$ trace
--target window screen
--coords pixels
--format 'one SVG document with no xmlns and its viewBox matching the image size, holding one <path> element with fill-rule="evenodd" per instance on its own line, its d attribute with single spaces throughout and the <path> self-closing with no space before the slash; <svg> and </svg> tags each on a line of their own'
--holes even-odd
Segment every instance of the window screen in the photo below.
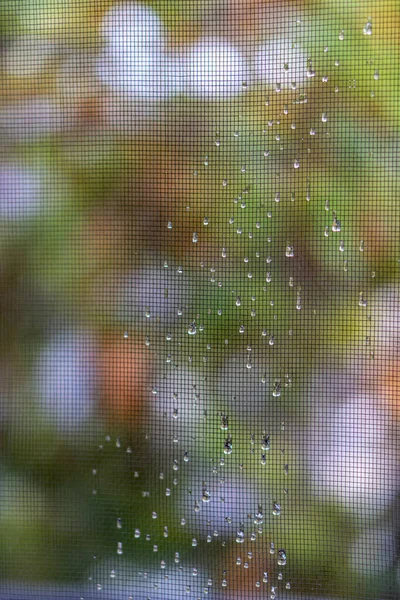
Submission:
<svg viewBox="0 0 400 600">
<path fill-rule="evenodd" d="M 399 535 L 399 430 L 400 410 L 399 248 L 400 6 L 397 0 L 197 0 L 114 1 L 110 0 L 1 0 L 0 15 L 0 599 L 4 600 L 180 600 L 185 599 L 394 600 L 400 596 Z"/>
</svg>

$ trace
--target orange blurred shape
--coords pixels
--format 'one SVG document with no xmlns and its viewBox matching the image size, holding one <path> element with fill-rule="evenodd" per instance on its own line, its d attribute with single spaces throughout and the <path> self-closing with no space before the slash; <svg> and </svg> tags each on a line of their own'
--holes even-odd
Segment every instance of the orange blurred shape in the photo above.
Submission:
<svg viewBox="0 0 400 600">
<path fill-rule="evenodd" d="M 100 355 L 100 381 L 102 404 L 101 408 L 103 416 L 111 423 L 122 424 L 129 428 L 140 425 L 146 413 L 146 400 L 148 396 L 148 386 L 151 375 L 151 356 L 141 340 L 134 336 L 125 338 L 123 332 L 120 337 L 114 337 L 110 339 L 106 339 L 102 345 Z"/>
<path fill-rule="evenodd" d="M 384 394 L 385 402 L 394 421 L 400 421 L 400 358 L 398 359 L 385 359 L 380 362 L 380 372 L 381 374 L 379 378 Z"/>
</svg>

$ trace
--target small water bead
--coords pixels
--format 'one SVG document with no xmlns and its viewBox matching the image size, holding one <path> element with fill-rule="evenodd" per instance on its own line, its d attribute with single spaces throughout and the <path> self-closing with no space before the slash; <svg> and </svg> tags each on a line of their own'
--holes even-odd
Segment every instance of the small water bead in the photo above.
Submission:
<svg viewBox="0 0 400 600">
<path fill-rule="evenodd" d="M 211 498 L 211 494 L 210 493 L 205 486 L 203 489 L 202 500 L 205 504 L 206 503 L 210 502 Z"/>
<path fill-rule="evenodd" d="M 223 430 L 228 430 L 228 417 L 224 414 L 221 415 L 220 429 Z"/>
<path fill-rule="evenodd" d="M 243 334 L 245 332 L 245 328 L 242 324 L 239 328 L 239 333 Z"/>
<path fill-rule="evenodd" d="M 192 541 L 192 547 L 197 547 L 198 543 L 197 539 L 195 538 L 193 538 Z"/>
<path fill-rule="evenodd" d="M 294 257 L 294 247 L 292 245 L 288 244 L 287 243 L 286 250 L 286 257 Z"/>
<path fill-rule="evenodd" d="M 372 35 L 372 24 L 371 20 L 368 20 L 363 29 L 363 34 L 366 35 Z"/>
<path fill-rule="evenodd" d="M 228 455 L 232 453 L 232 438 L 231 436 L 227 436 L 229 437 L 225 440 L 224 447 L 224 454 Z"/>
<path fill-rule="evenodd" d="M 269 435 L 265 435 L 262 439 L 261 444 L 261 449 L 264 451 L 268 451 L 270 448 L 270 437 Z M 260 504 L 259 507 L 260 509 Z"/>
<path fill-rule="evenodd" d="M 122 555 L 123 554 L 122 543 L 123 542 L 118 542 L 117 545 L 117 553 L 118 555 Z"/>
<path fill-rule="evenodd" d="M 323 83 L 327 83 L 329 79 L 327 75 L 326 75 L 322 77 L 322 81 Z"/>
<path fill-rule="evenodd" d="M 198 241 L 198 236 L 197 232 L 193 232 L 192 241 L 193 243 L 197 243 Z"/>
<path fill-rule="evenodd" d="M 329 230 L 328 226 L 325 226 L 324 231 L 324 235 L 325 237 L 329 237 Z"/>
<path fill-rule="evenodd" d="M 306 73 L 308 79 L 309 78 L 313 78 L 315 75 L 315 70 L 313 70 L 312 65 L 312 63 L 310 59 L 308 69 Z"/>
<path fill-rule="evenodd" d="M 379 77 L 380 75 L 378 70 L 377 69 L 374 73 L 374 80 L 379 80 Z"/>
<path fill-rule="evenodd" d="M 339 34 L 339 40 L 342 41 L 344 40 L 344 30 L 341 30 Z"/>
<path fill-rule="evenodd" d="M 281 386 L 280 382 L 275 382 L 274 384 L 272 393 L 273 397 L 280 397 L 281 395 Z"/>
<path fill-rule="evenodd" d="M 289 589 L 287 590 L 291 589 L 291 585 L 290 582 L 287 582 L 285 587 L 287 588 L 285 589 Z"/>
<path fill-rule="evenodd" d="M 134 533 L 134 537 L 137 539 L 140 538 L 141 533 L 139 529 L 135 529 Z"/>
<path fill-rule="evenodd" d="M 259 525 L 261 525 L 263 522 L 263 516 L 262 507 L 259 503 L 258 508 L 258 509 L 255 515 L 254 522 L 254 524 Z"/>
<path fill-rule="evenodd" d="M 275 546 L 274 542 L 270 542 L 270 554 L 274 554 L 275 552 Z"/>
<path fill-rule="evenodd" d="M 295 160 L 293 164 L 294 168 L 296 169 L 300 167 L 300 163 L 299 160 Z"/>
<path fill-rule="evenodd" d="M 240 528 L 237 532 L 236 541 L 238 543 L 243 543 L 245 538 L 245 534 L 243 529 L 241 526 Z"/>
<path fill-rule="evenodd" d="M 279 516 L 281 512 L 281 505 L 279 503 L 275 502 L 273 503 L 272 514 L 275 516 Z"/>
<path fill-rule="evenodd" d="M 266 455 L 264 454 L 262 454 L 260 461 L 261 465 L 265 466 L 267 461 L 266 460 Z"/>
<path fill-rule="evenodd" d="M 279 550 L 278 551 L 278 557 L 277 561 L 279 566 L 285 566 L 287 560 L 286 551 L 282 549 L 281 549 Z"/>
<path fill-rule="evenodd" d="M 189 325 L 188 332 L 189 335 L 195 335 L 197 333 L 197 329 L 195 323 L 196 322 L 194 322 Z"/>
<path fill-rule="evenodd" d="M 345 249 L 344 245 L 344 241 L 342 240 L 340 240 L 339 249 L 339 251 L 343 252 Z"/>
<path fill-rule="evenodd" d="M 322 122 L 324 122 L 324 123 L 328 121 L 328 118 L 327 113 L 323 112 L 325 113 L 322 113 L 322 117 L 321 118 Z"/>
<path fill-rule="evenodd" d="M 278 573 L 278 580 L 281 581 L 283 580 L 283 575 L 280 571 L 280 573 Z"/>
<path fill-rule="evenodd" d="M 226 187 L 228 184 L 228 180 L 224 179 L 222 182 L 222 187 Z"/>
<path fill-rule="evenodd" d="M 117 528 L 120 529 L 122 528 L 122 522 L 121 518 L 117 518 Z"/>
<path fill-rule="evenodd" d="M 270 154 L 270 151 L 269 150 L 265 150 L 263 154 L 266 159 Z"/>
<path fill-rule="evenodd" d="M 359 306 L 364 307 L 366 307 L 368 303 L 367 304 L 367 300 L 365 300 L 363 296 L 363 292 L 360 292 L 359 297 L 359 303 L 358 301 Z"/>
</svg>

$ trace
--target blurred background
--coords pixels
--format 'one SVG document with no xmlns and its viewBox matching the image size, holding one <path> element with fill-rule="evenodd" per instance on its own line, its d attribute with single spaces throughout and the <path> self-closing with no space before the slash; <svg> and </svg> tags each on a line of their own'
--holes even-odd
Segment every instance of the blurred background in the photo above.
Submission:
<svg viewBox="0 0 400 600">
<path fill-rule="evenodd" d="M 286 598 L 395 600 L 400 594 L 399 540 L 400 468 L 399 281 L 400 187 L 400 6 L 398 1 L 160 0 L 138 2 L 103 0 L 1 0 L 0 13 L 0 598 L 6 600 L 38 598 L 145 600 Z"/>
</svg>

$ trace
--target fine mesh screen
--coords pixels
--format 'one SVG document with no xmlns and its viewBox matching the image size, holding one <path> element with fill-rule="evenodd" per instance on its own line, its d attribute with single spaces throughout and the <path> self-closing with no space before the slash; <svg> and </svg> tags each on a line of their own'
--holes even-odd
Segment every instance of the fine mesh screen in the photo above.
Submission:
<svg viewBox="0 0 400 600">
<path fill-rule="evenodd" d="M 0 600 L 179 600 L 183 599 L 394 600 L 400 597 L 399 343 L 400 123 L 400 6 L 398 0 L 312 0 L 295 2 L 272 0 L 157 0 L 138 2 L 103 0 L 1 0 L 0 17 Z"/>
</svg>

